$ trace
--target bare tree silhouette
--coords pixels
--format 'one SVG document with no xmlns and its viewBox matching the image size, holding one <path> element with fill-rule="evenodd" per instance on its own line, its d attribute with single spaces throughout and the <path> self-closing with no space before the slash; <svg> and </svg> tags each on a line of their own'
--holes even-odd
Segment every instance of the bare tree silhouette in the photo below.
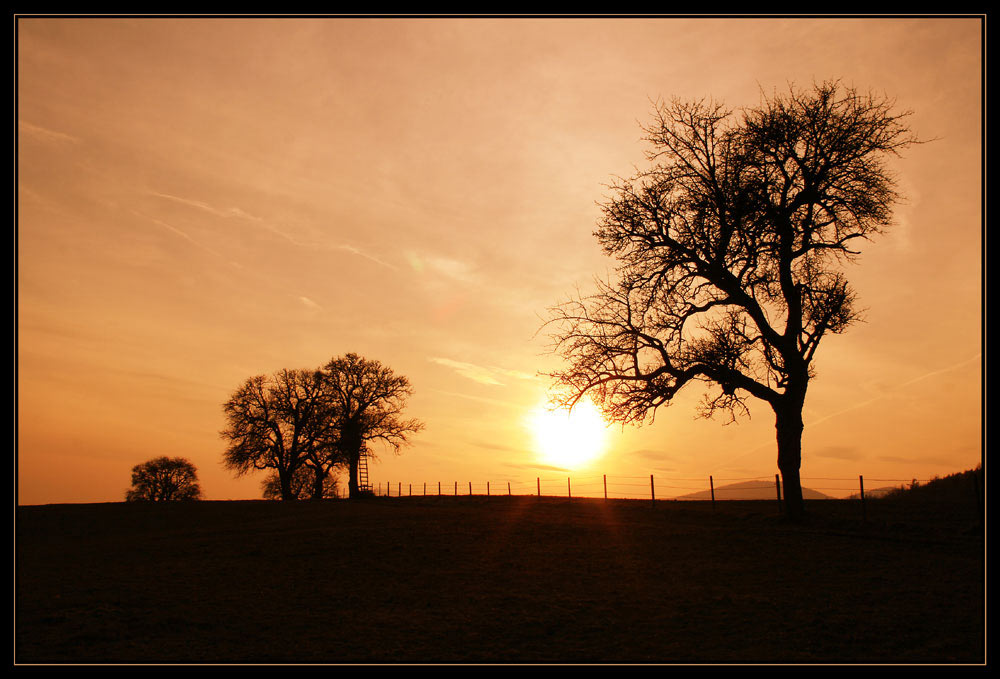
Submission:
<svg viewBox="0 0 1000 679">
<path fill-rule="evenodd" d="M 358 497 L 358 466 L 362 455 L 371 455 L 371 443 L 377 441 L 385 442 L 396 452 L 409 441 L 409 436 L 423 429 L 423 424 L 415 419 L 402 419 L 401 414 L 412 391 L 408 378 L 397 374 L 377 361 L 366 359 L 354 353 L 349 353 L 341 357 L 333 359 L 322 368 L 324 389 L 331 403 L 332 411 L 336 413 L 336 443 L 349 468 L 348 487 L 349 497 Z"/>
<path fill-rule="evenodd" d="M 890 223 L 892 205 L 900 198 L 885 160 L 916 140 L 904 122 L 909 112 L 896 113 L 891 100 L 828 81 L 804 91 L 791 86 L 787 94 L 763 97 L 760 105 L 735 113 L 712 101 L 658 103 L 653 123 L 645 129 L 650 167 L 613 184 L 595 235 L 606 253 L 620 261 L 615 280 L 598 281 L 598 292 L 553 307 L 546 325 L 553 328 L 554 350 L 565 358 L 568 366 L 552 374 L 559 404 L 570 406 L 589 393 L 614 422 L 643 424 L 690 382 L 709 384 L 700 414 L 709 417 L 721 410 L 733 418 L 748 411 L 747 400 L 751 396 L 767 402 L 775 414 L 779 466 L 789 517 L 800 518 L 803 508 L 800 479 L 802 411 L 818 345 L 826 333 L 841 333 L 859 318 L 854 293 L 841 269 L 858 255 L 857 244 L 877 234 Z"/>
<path fill-rule="evenodd" d="M 313 485 L 320 490 L 318 497 L 322 497 L 323 480 L 329 471 L 329 467 L 316 473 L 318 466 L 310 461 L 333 457 L 335 415 L 331 411 L 331 404 L 324 391 L 324 380 L 318 371 L 284 369 L 270 376 L 256 376 L 247 380 L 223 406 L 227 419 L 227 427 L 220 435 L 230 443 L 224 454 L 224 464 L 239 475 L 255 470 L 271 469 L 277 474 L 281 497 L 285 500 L 296 500 L 300 494 L 292 489 L 293 478 L 302 466 L 311 465 L 318 480 Z"/>
<path fill-rule="evenodd" d="M 248 379 L 223 406 L 228 426 L 220 435 L 230 443 L 224 455 L 224 465 L 240 474 L 270 468 L 277 477 L 277 491 L 284 500 L 295 500 L 304 494 L 302 483 L 311 474 L 313 499 L 327 498 L 332 471 L 337 466 L 347 466 L 349 470 L 349 497 L 358 496 L 358 466 L 362 455 L 371 455 L 371 443 L 382 440 L 397 452 L 423 425 L 415 419 L 403 419 L 401 415 L 411 391 L 409 381 L 378 362 L 350 353 L 332 360 L 319 370 L 282 370 L 269 377 L 259 376 Z"/>
</svg>

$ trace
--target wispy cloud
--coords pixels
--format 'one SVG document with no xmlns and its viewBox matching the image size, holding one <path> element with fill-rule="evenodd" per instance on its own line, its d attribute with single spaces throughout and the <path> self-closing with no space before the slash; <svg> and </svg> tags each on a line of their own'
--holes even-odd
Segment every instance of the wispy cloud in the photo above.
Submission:
<svg viewBox="0 0 1000 679">
<path fill-rule="evenodd" d="M 249 213 L 238 207 L 221 208 L 202 201 L 160 192 L 148 192 L 148 195 L 167 200 L 200 210 L 212 215 L 226 219 L 235 218 L 242 219 L 254 223 L 258 226 L 298 247 L 306 247 L 309 245 L 299 241 L 285 231 L 274 226 L 262 218 Z"/>
<path fill-rule="evenodd" d="M 258 222 L 262 221 L 262 219 L 248 213 L 237 207 L 219 208 L 205 202 L 172 195 L 159 192 L 149 192 L 149 195 L 165 199 L 199 209 L 221 217 L 236 217 Z"/>
<path fill-rule="evenodd" d="M 432 356 L 431 361 L 450 368 L 454 370 L 460 375 L 482 384 L 502 386 L 504 383 L 500 381 L 499 377 L 507 377 L 516 379 L 527 380 L 535 379 L 534 375 L 520 371 L 479 365 Z"/>
<path fill-rule="evenodd" d="M 78 137 L 32 124 L 22 120 L 18 120 L 18 130 L 42 141 L 50 143 L 78 143 L 81 141 Z"/>
<path fill-rule="evenodd" d="M 814 426 L 820 423 L 843 414 L 866 406 L 882 398 L 886 395 L 901 388 L 906 387 L 929 378 L 955 370 L 980 360 L 982 355 L 978 353 L 970 358 L 953 365 L 923 373 L 915 377 L 891 387 L 886 393 L 878 395 L 812 421 L 808 422 L 806 426 Z"/>
<path fill-rule="evenodd" d="M 149 192 L 149 195 L 171 201 L 204 211 L 215 216 L 226 218 L 238 218 L 254 222 L 260 227 L 280 237 L 295 246 L 305 248 L 314 248 L 318 246 L 300 240 L 284 230 L 275 226 L 264 219 L 249 213 L 238 207 L 221 208 L 203 201 L 160 192 Z M 340 250 L 369 260 L 383 267 L 396 270 L 395 266 L 351 244 L 320 245 L 331 250 Z"/>
<path fill-rule="evenodd" d="M 350 253 L 367 259 L 391 270 L 397 270 L 397 267 L 379 258 L 365 252 L 355 246 L 344 244 L 334 246 L 335 249 L 346 251 Z"/>
<path fill-rule="evenodd" d="M 299 296 L 298 298 L 301 303 L 308 308 L 313 309 L 321 310 L 323 308 L 319 304 L 309 298 L 305 296 Z"/>
<path fill-rule="evenodd" d="M 210 248 L 204 245 L 195 239 L 186 232 L 181 229 L 161 220 L 134 210 L 133 213 L 149 221 L 174 234 L 190 243 L 196 247 L 217 257 L 225 259 L 221 254 Z"/>
<path fill-rule="evenodd" d="M 461 282 L 471 282 L 474 277 L 473 269 L 468 263 L 451 258 L 434 255 L 428 255 L 411 251 L 406 253 L 406 257 L 412 269 L 418 273 L 430 273 Z"/>
<path fill-rule="evenodd" d="M 948 467 L 952 466 L 956 463 L 956 458 L 948 455 L 927 455 L 908 458 L 897 456 L 882 455 L 877 457 L 878 460 L 888 462 L 912 464 L 918 463 L 938 465 Z M 960 451 L 968 453 L 974 451 Z"/>
<path fill-rule="evenodd" d="M 446 395 L 490 404 L 490 405 L 503 407 L 518 410 L 523 410 L 523 405 L 490 398 L 436 389 L 432 389 L 433 392 Z"/>
<path fill-rule="evenodd" d="M 854 461 L 863 459 L 865 455 L 859 448 L 852 446 L 825 446 L 812 452 L 816 457 L 829 458 L 841 460 L 850 460 Z"/>
</svg>

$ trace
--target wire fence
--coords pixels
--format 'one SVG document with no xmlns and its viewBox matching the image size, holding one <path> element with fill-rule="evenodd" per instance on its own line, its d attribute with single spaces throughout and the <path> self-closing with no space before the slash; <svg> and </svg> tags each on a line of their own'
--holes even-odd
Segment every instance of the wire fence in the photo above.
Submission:
<svg viewBox="0 0 1000 679">
<path fill-rule="evenodd" d="M 495 496 L 532 495 L 548 497 L 667 500 L 709 500 L 713 501 L 761 499 L 783 500 L 783 489 L 779 475 L 748 477 L 717 477 L 685 478 L 653 475 L 643 476 L 612 476 L 603 474 L 588 476 L 539 476 L 529 481 L 521 479 L 502 479 L 483 481 L 435 481 L 431 482 L 375 481 L 370 485 L 374 494 L 383 497 L 434 496 Z M 800 477 L 805 499 L 862 499 L 880 496 L 897 489 L 917 486 L 932 479 L 866 478 L 860 475 L 852 478 Z"/>
</svg>

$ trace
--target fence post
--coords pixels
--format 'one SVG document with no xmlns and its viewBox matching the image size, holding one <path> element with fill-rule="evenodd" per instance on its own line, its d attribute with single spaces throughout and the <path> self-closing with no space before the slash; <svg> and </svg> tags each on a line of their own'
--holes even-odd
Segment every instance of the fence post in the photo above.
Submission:
<svg viewBox="0 0 1000 679">
<path fill-rule="evenodd" d="M 779 474 L 776 473 L 775 476 L 776 487 L 778 506 L 778 513 L 780 514 L 782 513 L 781 490 Z"/>
<path fill-rule="evenodd" d="M 603 475 L 604 492 L 604 496 L 605 502 L 608 498 L 607 493 L 607 485 L 606 474 Z"/>
<path fill-rule="evenodd" d="M 570 477 L 567 477 L 567 486 L 568 498 L 572 499 L 571 498 Z"/>
<path fill-rule="evenodd" d="M 490 496 L 490 483 L 491 482 L 487 481 L 486 486 L 487 492 L 487 496 Z"/>
<path fill-rule="evenodd" d="M 862 511 L 862 515 L 863 521 L 867 521 L 866 511 L 866 507 L 864 490 L 863 479 L 863 475 L 859 475 L 860 497 Z"/>
<path fill-rule="evenodd" d="M 715 502 L 714 483 L 714 479 L 710 474 L 710 487 L 711 495 L 712 509 L 715 510 Z"/>
<path fill-rule="evenodd" d="M 471 497 L 472 493 L 472 485 L 470 480 L 469 482 L 469 494 Z"/>
<path fill-rule="evenodd" d="M 651 494 L 651 498 L 652 506 L 656 507 L 655 506 L 655 495 L 654 478 L 652 473 L 650 476 Z"/>
<path fill-rule="evenodd" d="M 412 496 L 412 483 L 410 483 L 409 486 L 409 496 L 413 497 Z"/>
<path fill-rule="evenodd" d="M 536 477 L 537 493 L 538 497 L 540 497 L 540 477 Z"/>
<path fill-rule="evenodd" d="M 398 482 L 397 493 L 397 497 L 401 497 L 401 482 Z"/>
<path fill-rule="evenodd" d="M 509 480 L 507 483 L 508 487 L 508 496 L 511 496 L 511 488 Z"/>
<path fill-rule="evenodd" d="M 454 495 L 457 496 L 457 481 L 455 481 L 454 484 Z"/>
<path fill-rule="evenodd" d="M 441 483 L 439 480 L 438 485 L 438 496 L 441 496 Z"/>
</svg>

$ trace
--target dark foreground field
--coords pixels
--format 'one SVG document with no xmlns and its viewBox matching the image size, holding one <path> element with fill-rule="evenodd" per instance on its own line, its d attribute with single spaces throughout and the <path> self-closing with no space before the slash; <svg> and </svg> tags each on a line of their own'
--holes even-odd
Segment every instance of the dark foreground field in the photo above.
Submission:
<svg viewBox="0 0 1000 679">
<path fill-rule="evenodd" d="M 964 509 L 868 503 L 869 522 L 862 524 L 858 502 L 820 501 L 806 504 L 813 516 L 804 525 L 792 526 L 776 515 L 775 502 L 724 503 L 714 512 L 709 503 L 616 501 L 521 498 L 449 497 L 282 503 L 265 501 L 31 506 L 16 511 L 15 663 L 787 663 L 984 663 L 984 531 Z"/>
</svg>

